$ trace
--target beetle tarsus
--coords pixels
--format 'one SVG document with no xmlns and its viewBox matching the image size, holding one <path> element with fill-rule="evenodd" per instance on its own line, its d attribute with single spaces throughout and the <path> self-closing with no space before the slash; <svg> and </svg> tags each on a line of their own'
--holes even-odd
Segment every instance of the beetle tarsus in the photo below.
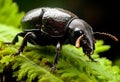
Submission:
<svg viewBox="0 0 120 82">
<path fill-rule="evenodd" d="M 21 50 L 18 50 L 17 52 L 12 55 L 15 56 L 16 56 L 20 54 Z"/>
<path fill-rule="evenodd" d="M 53 72 L 56 70 L 56 65 L 54 65 L 52 66 L 50 71 Z"/>
<path fill-rule="evenodd" d="M 98 62 L 97 61 L 93 59 L 90 55 L 86 55 L 89 57 L 90 61 L 94 62 Z"/>
</svg>

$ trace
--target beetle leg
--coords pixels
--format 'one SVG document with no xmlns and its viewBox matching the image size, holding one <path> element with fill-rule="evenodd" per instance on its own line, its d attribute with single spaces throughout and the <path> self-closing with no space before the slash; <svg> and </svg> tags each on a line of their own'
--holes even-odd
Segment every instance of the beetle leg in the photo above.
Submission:
<svg viewBox="0 0 120 82">
<path fill-rule="evenodd" d="M 17 55 L 21 53 L 19 52 L 23 52 L 24 47 L 27 46 L 27 40 L 30 38 L 36 38 L 36 35 L 34 33 L 30 32 L 28 32 L 24 37 L 21 45 L 18 50 L 14 55 Z"/>
<path fill-rule="evenodd" d="M 17 34 L 12 41 L 13 42 L 3 42 L 6 44 L 14 44 L 18 42 L 18 36 L 24 36 L 26 34 L 22 32 L 21 32 Z"/>
<path fill-rule="evenodd" d="M 56 52 L 54 61 L 51 69 L 52 71 L 56 69 L 56 64 L 58 63 L 58 59 L 60 55 L 61 47 L 61 43 L 59 41 L 56 46 Z"/>
<path fill-rule="evenodd" d="M 96 61 L 90 56 L 92 55 L 87 55 L 91 61 Z"/>
</svg>

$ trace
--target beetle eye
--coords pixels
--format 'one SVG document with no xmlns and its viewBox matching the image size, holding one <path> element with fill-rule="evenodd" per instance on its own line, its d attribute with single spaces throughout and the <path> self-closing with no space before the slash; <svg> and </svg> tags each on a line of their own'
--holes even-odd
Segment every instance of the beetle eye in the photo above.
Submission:
<svg viewBox="0 0 120 82">
<path fill-rule="evenodd" d="M 78 30 L 74 32 L 74 34 L 77 38 L 78 37 L 83 34 L 85 33 L 81 30 Z"/>
<path fill-rule="evenodd" d="M 79 32 L 80 34 L 84 34 L 82 30 L 79 30 Z"/>
</svg>

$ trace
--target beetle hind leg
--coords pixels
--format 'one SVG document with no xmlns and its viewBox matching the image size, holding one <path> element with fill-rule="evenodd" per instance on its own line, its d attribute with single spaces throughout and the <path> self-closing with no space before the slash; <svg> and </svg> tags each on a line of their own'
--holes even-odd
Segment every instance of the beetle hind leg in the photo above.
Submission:
<svg viewBox="0 0 120 82">
<path fill-rule="evenodd" d="M 22 43 L 18 50 L 14 55 L 19 55 L 21 51 L 22 53 L 23 51 L 25 46 L 27 46 L 27 42 L 29 38 L 36 38 L 36 35 L 34 33 L 30 32 L 26 33 L 26 34 L 23 39 L 22 42 Z"/>
<path fill-rule="evenodd" d="M 24 36 L 26 34 L 22 32 L 21 32 L 17 34 L 11 42 L 4 42 L 4 44 L 14 44 L 18 42 L 18 36 Z"/>
</svg>

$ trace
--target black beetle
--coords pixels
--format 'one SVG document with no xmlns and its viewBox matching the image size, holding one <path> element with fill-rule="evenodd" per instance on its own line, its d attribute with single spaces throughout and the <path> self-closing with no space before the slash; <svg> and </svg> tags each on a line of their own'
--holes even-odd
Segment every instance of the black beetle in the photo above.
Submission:
<svg viewBox="0 0 120 82">
<path fill-rule="evenodd" d="M 60 53 L 60 52 L 62 45 L 62 44 L 66 44 L 69 43 L 76 46 L 78 48 L 81 46 L 83 48 L 83 52 L 91 59 L 93 60 L 90 55 L 93 54 L 95 47 L 95 40 L 94 35 L 97 34 L 104 35 L 109 37 L 116 41 L 118 41 L 118 39 L 114 36 L 110 34 L 106 33 L 97 32 L 93 32 L 93 31 L 90 25 L 83 20 L 79 18 L 79 17 L 72 13 L 66 10 L 59 8 L 55 8 L 44 7 L 40 8 L 34 9 L 28 12 L 23 18 L 21 22 L 21 26 L 23 30 L 23 32 L 18 33 L 12 41 L 13 42 L 6 42 L 6 44 L 10 44 L 8 43 L 15 44 L 17 41 L 18 43 L 18 36 L 22 36 L 23 38 L 22 44 L 21 45 L 18 50 L 14 55 L 17 55 L 21 53 L 19 52 L 23 52 L 24 47 L 27 46 L 27 42 L 29 42 L 35 45 L 45 46 L 46 45 L 56 45 L 56 53 L 52 68 L 53 69 L 55 69 L 56 64 L 57 64 Z"/>
</svg>

